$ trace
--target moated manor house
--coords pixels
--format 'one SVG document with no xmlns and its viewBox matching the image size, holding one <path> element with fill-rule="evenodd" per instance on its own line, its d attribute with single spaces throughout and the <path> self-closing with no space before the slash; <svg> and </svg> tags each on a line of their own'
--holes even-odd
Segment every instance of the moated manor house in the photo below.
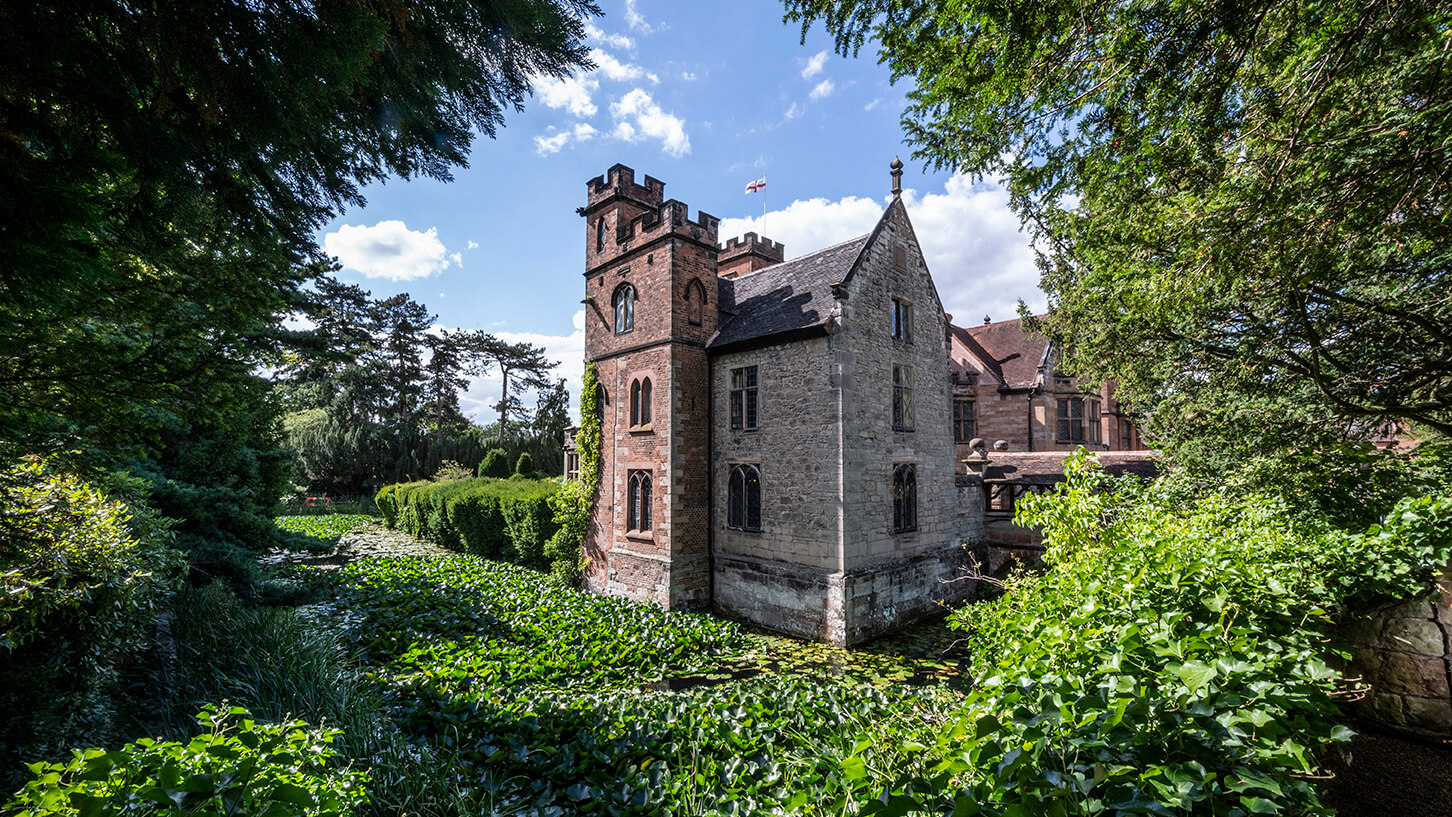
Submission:
<svg viewBox="0 0 1452 817">
<path fill-rule="evenodd" d="M 586 358 L 595 363 L 603 391 L 601 485 L 585 547 L 589 588 L 675 608 L 717 608 L 787 632 L 841 644 L 861 641 L 937 609 L 938 602 L 971 598 L 975 582 L 961 580 L 973 562 L 969 548 L 985 537 L 984 473 L 971 473 L 972 437 L 996 440 L 998 450 L 1052 451 L 1084 444 L 1106 448 L 1138 447 L 1133 425 L 1115 411 L 1111 394 L 1090 394 L 1053 368 L 1053 349 L 1012 321 L 966 330 L 950 325 L 900 195 L 901 162 L 893 161 L 893 199 L 870 234 L 785 262 L 783 245 L 750 233 L 718 244 L 718 219 L 664 197 L 664 183 L 619 164 L 586 185 Z"/>
</svg>

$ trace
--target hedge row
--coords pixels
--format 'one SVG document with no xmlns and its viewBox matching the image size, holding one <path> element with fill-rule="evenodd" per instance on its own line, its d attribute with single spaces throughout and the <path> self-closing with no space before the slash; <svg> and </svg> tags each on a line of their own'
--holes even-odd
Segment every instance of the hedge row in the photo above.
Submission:
<svg viewBox="0 0 1452 817">
<path fill-rule="evenodd" d="M 388 525 L 454 550 L 543 570 L 550 568 L 544 547 L 558 527 L 547 499 L 559 490 L 559 483 L 515 477 L 510 479 L 478 478 L 439 482 L 423 481 L 385 486 L 374 498 Z"/>
</svg>

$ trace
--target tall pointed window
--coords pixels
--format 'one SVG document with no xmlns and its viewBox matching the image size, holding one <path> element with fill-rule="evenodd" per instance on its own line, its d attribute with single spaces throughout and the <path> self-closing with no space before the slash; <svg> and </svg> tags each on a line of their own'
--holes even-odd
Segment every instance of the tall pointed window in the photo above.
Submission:
<svg viewBox="0 0 1452 817">
<path fill-rule="evenodd" d="M 595 253 L 603 252 L 604 248 L 606 226 L 605 219 L 602 215 L 596 222 L 595 239 Z"/>
<path fill-rule="evenodd" d="M 636 295 L 634 289 L 628 284 L 623 284 L 615 292 L 613 303 L 615 314 L 615 333 L 620 334 L 631 331 L 633 327 L 634 306 Z"/>
<path fill-rule="evenodd" d="M 894 365 L 892 369 L 893 377 L 892 407 L 893 423 L 893 431 L 914 431 L 913 376 L 912 367 L 901 365 Z"/>
<path fill-rule="evenodd" d="M 643 426 L 651 423 L 652 384 L 649 378 L 633 381 L 631 389 L 631 427 Z"/>
<path fill-rule="evenodd" d="M 651 527 L 651 511 L 652 489 L 651 477 L 649 471 L 629 471 L 627 506 L 627 525 L 629 530 L 643 532 L 649 531 Z"/>
<path fill-rule="evenodd" d="M 727 522 L 728 527 L 748 531 L 761 531 L 761 498 L 760 471 L 757 465 L 732 465 L 729 480 Z"/>
<path fill-rule="evenodd" d="M 916 483 L 915 466 L 911 464 L 899 464 L 894 467 L 892 492 L 893 508 L 893 533 L 917 530 L 916 513 Z"/>
</svg>

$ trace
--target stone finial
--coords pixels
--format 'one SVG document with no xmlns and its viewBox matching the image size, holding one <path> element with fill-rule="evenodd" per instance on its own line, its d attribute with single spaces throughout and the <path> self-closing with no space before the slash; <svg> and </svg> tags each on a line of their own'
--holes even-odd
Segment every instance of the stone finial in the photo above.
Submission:
<svg viewBox="0 0 1452 817">
<path fill-rule="evenodd" d="M 896 156 L 890 166 L 892 179 L 892 193 L 895 199 L 899 199 L 902 193 L 901 182 L 903 163 Z"/>
<path fill-rule="evenodd" d="M 993 447 L 994 451 L 1008 451 L 1009 447 L 1009 443 L 1005 440 L 995 440 Z"/>
<path fill-rule="evenodd" d="M 970 452 L 963 462 L 967 473 L 983 475 L 989 462 L 985 441 L 980 438 L 973 438 L 969 443 Z"/>
<path fill-rule="evenodd" d="M 991 316 L 985 314 L 983 321 L 984 325 L 988 325 L 992 323 Z"/>
</svg>

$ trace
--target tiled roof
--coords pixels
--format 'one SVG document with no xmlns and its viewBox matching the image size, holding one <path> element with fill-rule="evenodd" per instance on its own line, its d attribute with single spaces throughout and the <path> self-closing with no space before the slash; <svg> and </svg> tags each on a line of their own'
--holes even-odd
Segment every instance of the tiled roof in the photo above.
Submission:
<svg viewBox="0 0 1452 817">
<path fill-rule="evenodd" d="M 952 331 L 959 341 L 990 370 L 991 374 L 1007 388 L 1016 389 L 1033 387 L 1038 381 L 1038 369 L 1049 341 L 1043 335 L 1026 332 L 1019 318 L 970 328 L 952 327 Z"/>
<path fill-rule="evenodd" d="M 1001 452 L 989 451 L 988 456 L 989 460 L 984 475 L 985 480 L 1003 480 L 1036 484 L 1051 484 L 1063 481 L 1063 462 L 1071 452 Z M 1158 452 L 1148 451 L 1133 452 L 1100 452 L 1094 456 L 1107 473 L 1116 476 L 1131 474 L 1151 478 L 1159 474 Z"/>
<path fill-rule="evenodd" d="M 709 348 L 716 349 L 748 341 L 825 326 L 835 305 L 831 287 L 847 278 L 871 236 L 863 236 L 834 246 L 733 279 L 718 278 L 718 307 L 721 313 L 718 331 L 708 344 Z"/>
</svg>

